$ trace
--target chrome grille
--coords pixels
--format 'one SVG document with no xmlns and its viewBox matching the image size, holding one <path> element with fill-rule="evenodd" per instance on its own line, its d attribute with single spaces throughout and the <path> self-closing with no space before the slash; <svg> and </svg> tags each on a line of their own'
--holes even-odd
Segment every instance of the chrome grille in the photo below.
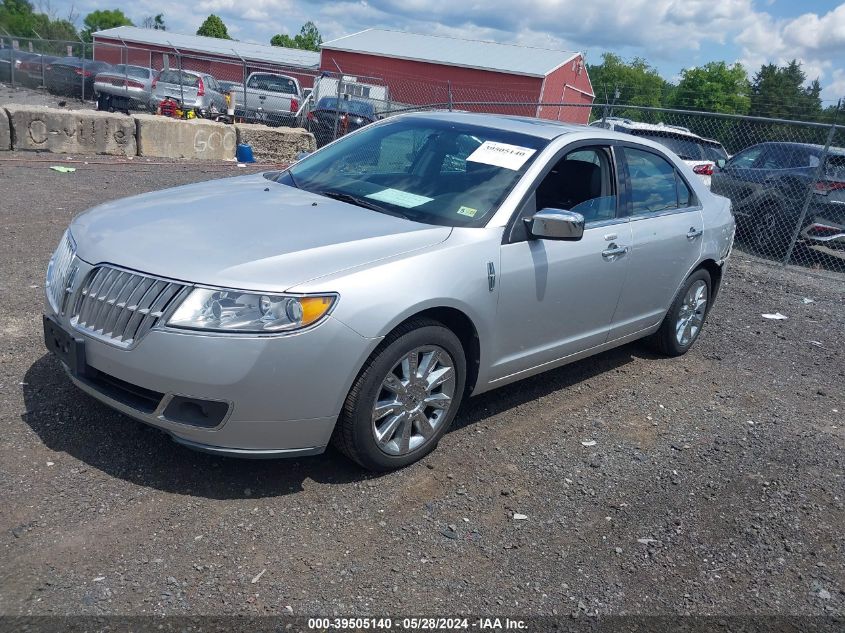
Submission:
<svg viewBox="0 0 845 633">
<path fill-rule="evenodd" d="M 64 314 L 65 304 L 69 295 L 78 267 L 73 264 L 75 248 L 71 237 L 65 233 L 52 257 L 48 266 L 46 285 L 49 298 L 52 307 L 57 314 Z"/>
<path fill-rule="evenodd" d="M 89 334 L 121 347 L 130 347 L 154 327 L 184 289 L 184 285 L 153 277 L 106 266 L 100 266 L 92 270 L 80 289 L 73 311 L 72 322 L 75 327 Z"/>
</svg>

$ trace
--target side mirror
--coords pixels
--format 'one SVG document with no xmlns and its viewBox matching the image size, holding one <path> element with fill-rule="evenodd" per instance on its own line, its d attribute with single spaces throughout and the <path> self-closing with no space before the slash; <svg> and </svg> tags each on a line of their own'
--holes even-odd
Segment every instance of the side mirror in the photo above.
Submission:
<svg viewBox="0 0 845 633">
<path fill-rule="evenodd" d="M 716 164 L 720 169 L 724 169 L 725 165 L 726 167 L 727 161 L 724 159 L 717 159 Z"/>
<path fill-rule="evenodd" d="M 529 234 L 535 238 L 555 240 L 576 241 L 582 239 L 585 223 L 584 216 L 576 212 L 547 208 L 541 210 L 531 217 L 525 220 Z"/>
</svg>

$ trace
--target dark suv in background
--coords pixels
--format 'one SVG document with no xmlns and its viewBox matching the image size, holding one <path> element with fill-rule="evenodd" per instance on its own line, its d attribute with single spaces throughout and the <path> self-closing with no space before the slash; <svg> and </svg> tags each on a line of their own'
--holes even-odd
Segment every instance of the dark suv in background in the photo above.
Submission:
<svg viewBox="0 0 845 633">
<path fill-rule="evenodd" d="M 754 248 L 759 254 L 776 258 L 785 256 L 799 220 L 808 192 L 812 190 L 808 212 L 800 228 L 800 236 L 809 247 L 836 249 L 845 255 L 845 148 L 831 148 L 820 173 L 819 169 L 824 151 L 822 146 L 809 144 L 778 142 L 767 142 L 750 147 L 735 155 L 714 172 L 712 178 L 712 191 L 731 199 L 738 229 L 738 237 Z"/>
</svg>

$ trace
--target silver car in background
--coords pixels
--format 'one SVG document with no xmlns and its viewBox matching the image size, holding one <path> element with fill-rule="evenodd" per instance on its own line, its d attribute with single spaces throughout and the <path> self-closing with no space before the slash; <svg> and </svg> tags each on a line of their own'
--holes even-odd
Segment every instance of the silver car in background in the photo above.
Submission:
<svg viewBox="0 0 845 633">
<path fill-rule="evenodd" d="M 688 351 L 698 336 L 720 286 L 735 230 L 729 201 L 710 192 L 683 161 L 658 144 L 606 130 L 522 118 L 462 113 L 419 113 L 393 117 L 349 134 L 283 171 L 205 182 L 108 203 L 75 217 L 48 266 L 44 323 L 46 346 L 59 357 L 76 385 L 119 411 L 165 431 L 183 445 L 220 454 L 257 457 L 318 454 L 331 442 L 366 469 L 386 470 L 411 464 L 433 449 L 450 425 L 465 398 L 647 336 L 658 351 L 674 357 Z"/>
<path fill-rule="evenodd" d="M 206 112 L 226 112 L 226 99 L 216 79 L 211 75 L 191 71 L 174 69 L 167 69 L 161 71 L 153 81 L 151 102 L 155 108 L 166 98 L 173 99 L 186 107 Z"/>
<path fill-rule="evenodd" d="M 152 84 L 157 71 L 147 67 L 123 64 L 119 64 L 104 72 L 98 73 L 94 80 L 94 89 L 99 110 L 110 111 L 126 111 L 130 109 L 149 108 L 152 95 Z"/>
</svg>

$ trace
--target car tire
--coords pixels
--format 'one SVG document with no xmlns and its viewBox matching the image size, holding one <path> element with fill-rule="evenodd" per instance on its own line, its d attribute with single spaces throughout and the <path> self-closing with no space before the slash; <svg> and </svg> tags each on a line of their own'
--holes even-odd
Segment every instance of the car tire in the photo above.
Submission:
<svg viewBox="0 0 845 633">
<path fill-rule="evenodd" d="M 651 346 L 662 355 L 673 357 L 683 355 L 689 350 L 697 339 L 703 327 L 712 302 L 712 282 L 709 272 L 704 269 L 698 269 L 689 276 L 676 296 L 657 332 L 650 337 Z M 704 303 L 700 302 L 701 296 L 702 292 Z"/>
<path fill-rule="evenodd" d="M 348 394 L 332 437 L 332 442 L 339 451 L 364 468 L 375 471 L 395 470 L 414 463 L 432 451 L 451 425 L 463 398 L 466 376 L 466 360 L 464 350 L 458 337 L 441 323 L 430 319 L 417 318 L 402 324 L 386 337 L 365 363 Z M 412 357 L 418 360 L 416 370 L 408 371 L 407 359 Z M 405 386 L 401 396 L 390 388 L 400 388 L 393 379 Z M 443 381 L 429 390 L 426 385 L 432 382 Z M 430 421 L 421 426 L 420 414 Z M 441 405 L 448 397 L 448 407 L 444 410 Z M 435 395 L 438 406 L 428 406 L 428 401 L 435 402 Z M 393 410 L 387 407 L 396 401 Z M 416 377 L 408 381 L 409 375 Z"/>
<path fill-rule="evenodd" d="M 757 210 L 752 219 L 748 231 L 748 240 L 756 253 L 761 256 L 777 260 L 781 260 L 787 252 L 794 228 L 794 222 L 790 222 L 782 206 L 777 203 L 770 203 Z"/>
</svg>

